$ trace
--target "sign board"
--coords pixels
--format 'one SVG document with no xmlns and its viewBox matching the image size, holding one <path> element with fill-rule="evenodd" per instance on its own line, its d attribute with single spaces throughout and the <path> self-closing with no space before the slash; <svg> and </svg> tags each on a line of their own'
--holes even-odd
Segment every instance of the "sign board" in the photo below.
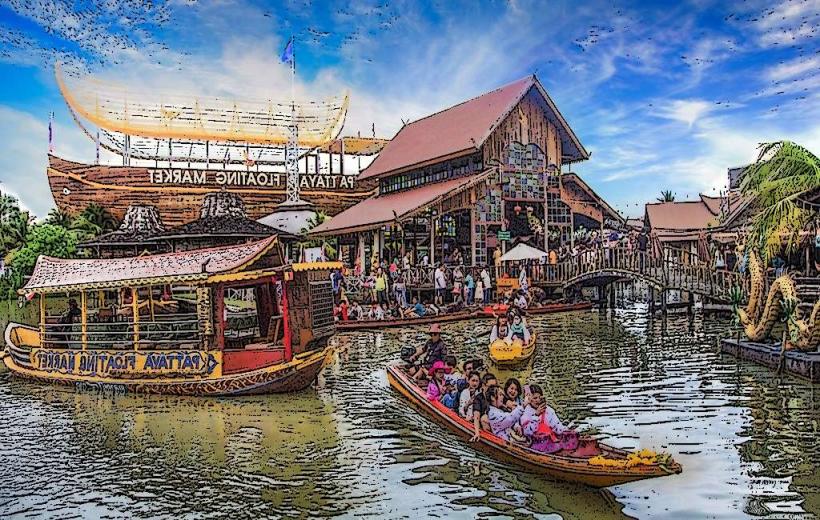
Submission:
<svg viewBox="0 0 820 520">
<path fill-rule="evenodd" d="M 31 353 L 31 364 L 38 371 L 75 375 L 103 377 L 123 377 L 140 378 L 186 376 L 198 375 L 218 377 L 221 373 L 221 352 L 212 352 L 195 350 L 173 351 L 134 351 L 66 350 L 34 349 Z"/>
<path fill-rule="evenodd" d="M 510 231 L 500 231 L 497 233 L 497 237 L 499 241 L 509 241 L 511 237 L 510 235 Z"/>
<path fill-rule="evenodd" d="M 245 170 L 195 170 L 171 168 L 172 169 L 152 169 L 148 171 L 150 184 L 159 184 L 177 186 L 209 186 L 286 188 L 286 173 Z M 356 176 L 348 175 L 307 174 L 303 173 L 300 176 L 300 188 L 309 190 L 322 189 L 334 190 L 339 189 L 354 189 Z"/>
</svg>

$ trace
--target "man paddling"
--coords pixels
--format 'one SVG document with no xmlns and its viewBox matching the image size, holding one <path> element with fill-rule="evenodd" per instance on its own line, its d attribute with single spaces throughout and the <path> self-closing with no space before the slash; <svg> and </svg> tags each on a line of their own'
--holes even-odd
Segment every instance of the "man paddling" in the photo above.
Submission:
<svg viewBox="0 0 820 520">
<path fill-rule="evenodd" d="M 416 354 L 409 359 L 414 363 L 424 354 L 422 365 L 412 369 L 416 371 L 412 374 L 416 380 L 421 379 L 422 376 L 426 376 L 428 371 L 436 361 L 443 361 L 447 353 L 447 349 L 441 338 L 441 330 L 439 324 L 432 324 L 429 331 L 430 338 L 421 348 L 417 350 Z"/>
</svg>

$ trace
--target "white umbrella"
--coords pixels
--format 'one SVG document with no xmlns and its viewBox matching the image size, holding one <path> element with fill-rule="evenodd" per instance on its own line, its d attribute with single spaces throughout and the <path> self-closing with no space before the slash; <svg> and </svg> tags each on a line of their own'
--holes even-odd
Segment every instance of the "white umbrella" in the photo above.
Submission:
<svg viewBox="0 0 820 520">
<path fill-rule="evenodd" d="M 523 243 L 520 243 L 503 255 L 500 259 L 503 262 L 509 261 L 532 260 L 536 260 L 548 257 L 547 253 L 541 250 Z"/>
</svg>

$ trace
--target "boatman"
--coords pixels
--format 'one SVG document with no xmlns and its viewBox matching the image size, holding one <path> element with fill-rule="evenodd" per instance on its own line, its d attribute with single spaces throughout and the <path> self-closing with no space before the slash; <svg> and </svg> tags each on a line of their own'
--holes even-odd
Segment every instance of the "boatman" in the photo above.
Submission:
<svg viewBox="0 0 820 520">
<path fill-rule="evenodd" d="M 447 354 L 447 349 L 441 338 L 441 330 L 439 324 L 432 324 L 429 331 L 430 339 L 408 360 L 414 363 L 424 354 L 423 363 L 419 366 L 414 367 L 414 378 L 417 380 L 427 375 L 427 372 L 437 360 L 443 362 Z"/>
</svg>

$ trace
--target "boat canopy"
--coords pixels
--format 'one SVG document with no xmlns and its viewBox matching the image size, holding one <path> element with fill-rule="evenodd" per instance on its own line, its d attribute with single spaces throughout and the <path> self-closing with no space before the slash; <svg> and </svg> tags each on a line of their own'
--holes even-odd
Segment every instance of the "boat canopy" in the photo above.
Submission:
<svg viewBox="0 0 820 520">
<path fill-rule="evenodd" d="M 33 273 L 27 284 L 18 292 L 22 294 L 33 293 L 37 294 L 157 285 L 183 282 L 197 284 L 213 283 L 261 276 L 265 272 L 278 272 L 290 267 L 284 264 L 278 237 L 274 235 L 259 241 L 237 245 L 163 254 L 109 259 L 64 259 L 39 256 Z M 252 267 L 257 270 L 251 272 L 243 272 Z"/>
</svg>

